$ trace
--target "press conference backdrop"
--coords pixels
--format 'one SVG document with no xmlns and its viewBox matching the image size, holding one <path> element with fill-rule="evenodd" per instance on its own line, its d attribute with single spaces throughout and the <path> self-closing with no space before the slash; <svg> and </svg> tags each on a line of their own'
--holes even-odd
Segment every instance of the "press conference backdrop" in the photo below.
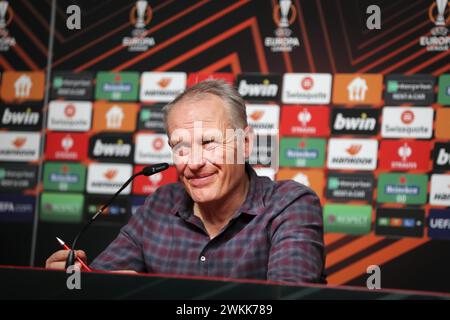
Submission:
<svg viewBox="0 0 450 320">
<path fill-rule="evenodd" d="M 324 207 L 325 236 L 328 280 L 330 284 L 366 285 L 368 265 L 380 265 L 382 287 L 450 291 L 450 139 L 449 8 L 430 0 L 366 1 L 349 0 L 335 1 L 222 1 L 213 0 L 191 1 L 36 1 L 0 1 L 1 132 L 0 136 L 0 264 L 42 266 L 46 258 L 57 249 L 56 236 L 70 242 L 82 223 L 132 174 L 147 164 L 172 160 L 161 120 L 161 107 L 188 86 L 210 77 L 218 77 L 235 84 L 247 102 L 248 119 L 258 135 L 257 147 L 251 159 L 258 171 L 275 179 L 292 179 L 308 185 L 317 192 Z M 176 170 L 172 167 L 160 175 L 138 178 L 96 223 L 79 244 L 92 259 L 111 241 L 136 208 L 161 185 L 177 181 Z M 381 9 L 381 29 L 368 30 L 366 9 L 374 3 Z M 73 3 L 81 9 L 81 29 L 69 30 L 77 24 L 76 8 L 65 11 Z"/>
</svg>

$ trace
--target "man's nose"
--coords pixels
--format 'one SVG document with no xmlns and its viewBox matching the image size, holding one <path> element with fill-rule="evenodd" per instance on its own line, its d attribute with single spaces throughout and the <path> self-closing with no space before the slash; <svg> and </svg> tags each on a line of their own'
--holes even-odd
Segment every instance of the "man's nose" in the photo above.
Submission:
<svg viewBox="0 0 450 320">
<path fill-rule="evenodd" d="M 203 156 L 203 151 L 201 146 L 199 147 L 195 147 L 193 148 L 191 153 L 190 153 L 187 165 L 188 165 L 190 170 L 197 170 L 204 166 L 206 163 L 206 161 Z"/>
</svg>

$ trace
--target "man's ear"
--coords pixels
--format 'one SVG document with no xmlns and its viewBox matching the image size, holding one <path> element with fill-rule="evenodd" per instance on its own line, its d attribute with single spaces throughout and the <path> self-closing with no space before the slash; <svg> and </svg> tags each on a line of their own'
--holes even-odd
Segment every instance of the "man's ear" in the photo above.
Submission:
<svg viewBox="0 0 450 320">
<path fill-rule="evenodd" d="M 252 153 L 254 140 L 255 136 L 253 128 L 251 126 L 247 126 L 244 130 L 245 135 L 244 144 L 244 155 L 245 159 L 249 159 Z"/>
</svg>

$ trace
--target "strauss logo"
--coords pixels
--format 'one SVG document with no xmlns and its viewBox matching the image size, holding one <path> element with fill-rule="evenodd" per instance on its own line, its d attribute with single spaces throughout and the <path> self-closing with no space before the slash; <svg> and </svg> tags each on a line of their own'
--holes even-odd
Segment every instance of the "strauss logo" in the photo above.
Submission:
<svg viewBox="0 0 450 320">
<path fill-rule="evenodd" d="M 406 161 L 411 155 L 412 154 L 412 150 L 407 143 L 404 143 L 398 150 L 398 155 L 401 157 L 402 161 Z"/>
<path fill-rule="evenodd" d="M 304 109 L 298 114 L 297 118 L 298 120 L 304 128 L 307 124 L 307 123 L 311 121 L 312 117 L 311 113 L 306 109 Z"/>
<path fill-rule="evenodd" d="M 152 175 L 148 177 L 148 178 L 152 185 L 157 185 L 161 182 L 162 178 L 162 174 L 161 173 L 157 173 L 157 174 Z"/>
<path fill-rule="evenodd" d="M 351 144 L 346 150 L 346 151 L 349 155 L 354 156 L 358 154 L 361 150 L 362 146 L 361 144 Z"/>
</svg>

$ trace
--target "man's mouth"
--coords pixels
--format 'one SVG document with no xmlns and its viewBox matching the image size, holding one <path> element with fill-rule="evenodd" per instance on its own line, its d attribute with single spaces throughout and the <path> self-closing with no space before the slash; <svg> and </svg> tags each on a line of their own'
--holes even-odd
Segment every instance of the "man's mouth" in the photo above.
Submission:
<svg viewBox="0 0 450 320">
<path fill-rule="evenodd" d="M 187 178 L 189 184 L 195 187 L 201 187 L 206 185 L 213 181 L 215 177 L 215 173 L 204 173 L 206 174 L 202 174 Z"/>
</svg>

